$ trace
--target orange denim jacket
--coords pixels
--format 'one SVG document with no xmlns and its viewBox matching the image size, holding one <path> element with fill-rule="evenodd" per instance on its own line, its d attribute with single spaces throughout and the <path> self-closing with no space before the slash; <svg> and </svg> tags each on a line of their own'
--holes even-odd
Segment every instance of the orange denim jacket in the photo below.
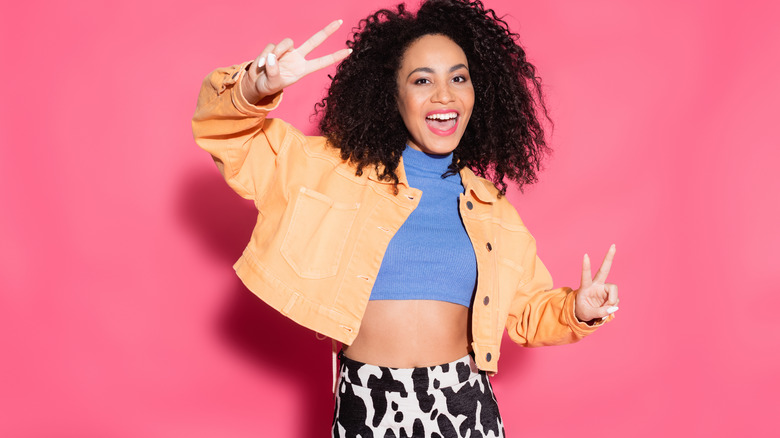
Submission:
<svg viewBox="0 0 780 438">
<path fill-rule="evenodd" d="M 238 85 L 248 63 L 215 70 L 204 80 L 192 124 L 196 143 L 211 154 L 229 185 L 241 196 L 254 201 L 259 214 L 250 241 L 234 268 L 245 285 L 268 304 L 301 325 L 348 345 L 355 339 L 388 243 L 418 203 L 422 192 L 408 185 L 402 161 L 398 168 L 399 193 L 395 196 L 392 183 L 378 179 L 375 169 L 367 169 L 358 177 L 353 166 L 340 159 L 339 153 L 321 136 L 306 136 L 282 120 L 265 118 L 281 101 L 281 92 L 263 107 L 247 103 Z M 552 289 L 552 277 L 537 256 L 535 241 L 506 197 L 498 198 L 496 186 L 465 168 L 460 173 L 464 189 L 459 202 L 460 214 L 477 256 L 478 282 L 472 306 L 472 346 L 478 368 L 495 374 L 504 327 L 513 341 L 526 347 L 572 343 L 594 331 L 602 321 L 592 326 L 578 321 L 574 314 L 575 293 L 569 288 Z"/>
</svg>

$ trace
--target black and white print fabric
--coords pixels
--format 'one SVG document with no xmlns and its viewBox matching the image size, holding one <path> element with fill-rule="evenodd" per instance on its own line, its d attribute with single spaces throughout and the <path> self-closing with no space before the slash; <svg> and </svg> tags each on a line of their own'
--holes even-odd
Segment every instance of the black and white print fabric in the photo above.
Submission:
<svg viewBox="0 0 780 438">
<path fill-rule="evenodd" d="M 421 368 L 393 368 L 376 366 L 354 361 L 340 354 L 341 365 L 336 397 L 332 436 L 339 438 L 504 438 L 504 429 L 492 388 L 486 374 L 478 370 L 472 358 L 468 356 L 447 364 Z"/>
</svg>

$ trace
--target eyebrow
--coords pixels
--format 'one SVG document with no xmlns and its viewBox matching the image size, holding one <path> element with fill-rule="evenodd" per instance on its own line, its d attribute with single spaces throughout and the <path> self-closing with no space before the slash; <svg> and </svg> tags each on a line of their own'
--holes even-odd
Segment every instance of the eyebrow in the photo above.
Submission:
<svg viewBox="0 0 780 438">
<path fill-rule="evenodd" d="M 412 72 L 411 71 L 407 77 L 407 79 L 413 74 L 417 72 L 423 72 L 433 74 L 434 70 L 428 67 L 422 67 L 415 69 Z M 455 71 L 461 68 L 465 68 L 468 72 L 468 67 L 464 64 L 461 63 L 451 67 L 449 70 L 450 73 Z"/>
</svg>

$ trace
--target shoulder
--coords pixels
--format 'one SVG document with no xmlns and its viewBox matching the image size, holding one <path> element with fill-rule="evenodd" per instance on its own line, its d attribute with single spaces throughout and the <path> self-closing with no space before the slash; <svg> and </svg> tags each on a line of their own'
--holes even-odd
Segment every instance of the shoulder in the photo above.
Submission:
<svg viewBox="0 0 780 438">
<path fill-rule="evenodd" d="M 470 168 L 465 168 L 461 170 L 461 176 L 465 190 L 471 192 L 475 198 L 482 202 L 491 205 L 491 213 L 493 221 L 505 227 L 518 231 L 527 231 L 523 222 L 513 204 L 509 202 L 507 196 L 501 194 L 499 189 L 495 186 L 493 182 L 483 177 L 476 175 Z"/>
<path fill-rule="evenodd" d="M 368 177 L 374 173 L 366 171 L 359 176 L 356 173 L 356 166 L 347 160 L 342 159 L 340 149 L 333 145 L 326 137 L 317 135 L 306 135 L 291 124 L 281 119 L 267 119 L 265 123 L 275 126 L 267 131 L 276 132 L 283 138 L 279 153 L 278 165 L 280 169 L 278 175 L 288 184 L 294 184 L 304 185 L 311 188 L 331 184 L 335 187 L 343 187 L 339 182 L 333 185 L 335 181 L 349 181 L 351 185 L 365 186 L 368 182 Z"/>
<path fill-rule="evenodd" d="M 340 158 L 340 153 L 339 149 L 332 145 L 325 137 L 317 135 L 307 135 L 291 124 L 279 118 L 270 118 L 265 120 L 264 132 L 268 135 L 278 135 L 282 150 L 289 154 L 291 158 L 321 160 L 329 163 L 334 166 L 341 165 L 345 161 Z"/>
</svg>

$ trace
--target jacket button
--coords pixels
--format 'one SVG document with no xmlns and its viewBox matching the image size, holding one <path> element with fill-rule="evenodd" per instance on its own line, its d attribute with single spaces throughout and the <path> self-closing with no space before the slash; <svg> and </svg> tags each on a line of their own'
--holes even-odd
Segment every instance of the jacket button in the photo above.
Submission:
<svg viewBox="0 0 780 438">
<path fill-rule="evenodd" d="M 487 353 L 486 356 L 486 361 L 489 362 L 491 361 L 492 357 L 491 353 Z"/>
<path fill-rule="evenodd" d="M 466 205 L 469 210 L 472 210 L 473 208 L 473 203 L 471 201 L 467 201 Z"/>
<path fill-rule="evenodd" d="M 486 305 L 488 305 L 490 300 L 489 301 L 489 296 L 485 296 L 483 300 L 483 304 Z"/>
<path fill-rule="evenodd" d="M 486 247 L 488 251 L 492 251 L 492 246 L 490 242 L 489 241 L 486 245 Z"/>
</svg>

